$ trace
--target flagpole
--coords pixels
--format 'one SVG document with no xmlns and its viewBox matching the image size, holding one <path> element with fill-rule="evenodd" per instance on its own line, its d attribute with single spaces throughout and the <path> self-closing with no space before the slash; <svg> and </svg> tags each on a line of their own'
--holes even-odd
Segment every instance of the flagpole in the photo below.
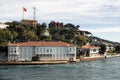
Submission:
<svg viewBox="0 0 120 80">
<path fill-rule="evenodd" d="M 22 12 L 23 10 L 22 16 L 24 20 L 24 12 L 28 11 L 27 10 L 27 9 L 23 7 L 23 8 Z"/>
<path fill-rule="evenodd" d="M 22 20 L 24 20 L 24 7 L 22 7 L 22 18 L 20 24 L 21 27 L 22 25 Z"/>
<path fill-rule="evenodd" d="M 24 11 L 22 7 L 22 19 L 24 19 Z"/>
</svg>

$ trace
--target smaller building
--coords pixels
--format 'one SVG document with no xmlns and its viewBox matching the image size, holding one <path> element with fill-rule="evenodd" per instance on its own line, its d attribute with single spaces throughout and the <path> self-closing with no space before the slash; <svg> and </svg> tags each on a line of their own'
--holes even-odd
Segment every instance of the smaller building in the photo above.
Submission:
<svg viewBox="0 0 120 80">
<path fill-rule="evenodd" d="M 88 31 L 80 30 L 77 31 L 78 35 L 83 36 L 87 36 L 92 35 L 92 33 Z"/>
<path fill-rule="evenodd" d="M 110 44 L 105 44 L 106 46 L 106 52 L 113 51 L 114 51 L 114 45 Z"/>
<path fill-rule="evenodd" d="M 37 20 L 35 20 L 23 19 L 22 21 L 21 19 L 21 24 L 25 25 L 34 26 L 34 27 L 38 24 Z"/>
<path fill-rule="evenodd" d="M 89 54 L 90 58 L 92 56 L 98 56 L 99 54 L 98 55 L 100 47 L 90 45 L 88 42 L 86 45 L 82 46 L 82 49 L 85 50 L 89 50 Z"/>
</svg>

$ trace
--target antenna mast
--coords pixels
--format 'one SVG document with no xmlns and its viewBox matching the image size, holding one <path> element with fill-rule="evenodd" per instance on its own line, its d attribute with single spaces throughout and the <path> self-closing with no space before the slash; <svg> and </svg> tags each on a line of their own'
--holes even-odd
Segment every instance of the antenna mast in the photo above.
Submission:
<svg viewBox="0 0 120 80">
<path fill-rule="evenodd" d="M 37 11 L 36 7 L 33 7 L 33 15 L 34 13 L 33 19 L 36 19 L 36 9 Z"/>
</svg>

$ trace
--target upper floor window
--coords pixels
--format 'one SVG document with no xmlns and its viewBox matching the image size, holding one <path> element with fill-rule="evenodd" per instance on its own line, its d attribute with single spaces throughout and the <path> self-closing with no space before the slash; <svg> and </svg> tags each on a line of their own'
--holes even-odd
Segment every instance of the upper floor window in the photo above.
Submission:
<svg viewBox="0 0 120 80">
<path fill-rule="evenodd" d="M 74 53 L 75 49 L 73 46 L 73 51 Z"/>
<path fill-rule="evenodd" d="M 39 53 L 39 48 L 37 48 L 37 52 Z"/>
<path fill-rule="evenodd" d="M 13 53 L 13 51 L 10 52 Z"/>
<path fill-rule="evenodd" d="M 52 47 L 50 50 L 51 54 L 52 52 Z"/>
<path fill-rule="evenodd" d="M 24 50 L 25 54 L 27 50 L 25 47 Z"/>
<path fill-rule="evenodd" d="M 43 52 L 45 52 L 45 48 L 43 48 Z"/>
<path fill-rule="evenodd" d="M 42 48 L 39 48 L 40 52 L 41 54 L 42 52 Z"/>
<path fill-rule="evenodd" d="M 11 53 L 13 53 L 13 48 L 11 48 Z"/>
<path fill-rule="evenodd" d="M 22 47 L 20 47 L 20 52 L 22 52 Z"/>
<path fill-rule="evenodd" d="M 93 49 L 93 52 L 96 52 L 96 49 Z"/>
<path fill-rule="evenodd" d="M 68 51 L 68 52 L 72 52 L 72 50 L 69 46 Z"/>
<path fill-rule="evenodd" d="M 69 52 L 72 52 L 72 50 L 73 49 L 69 48 Z"/>
<path fill-rule="evenodd" d="M 16 53 L 16 50 L 13 52 Z"/>
<path fill-rule="evenodd" d="M 47 47 L 47 53 L 49 53 L 49 49 Z"/>
<path fill-rule="evenodd" d="M 17 51 L 17 49 L 15 48 L 9 48 L 10 53 L 16 53 Z"/>
</svg>

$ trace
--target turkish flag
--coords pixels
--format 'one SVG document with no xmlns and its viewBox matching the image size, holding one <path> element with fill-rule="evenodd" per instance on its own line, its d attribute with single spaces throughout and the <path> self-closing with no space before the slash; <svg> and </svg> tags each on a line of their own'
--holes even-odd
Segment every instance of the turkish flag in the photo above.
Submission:
<svg viewBox="0 0 120 80">
<path fill-rule="evenodd" d="M 26 12 L 27 12 L 27 9 L 23 7 L 23 11 Z"/>
</svg>

